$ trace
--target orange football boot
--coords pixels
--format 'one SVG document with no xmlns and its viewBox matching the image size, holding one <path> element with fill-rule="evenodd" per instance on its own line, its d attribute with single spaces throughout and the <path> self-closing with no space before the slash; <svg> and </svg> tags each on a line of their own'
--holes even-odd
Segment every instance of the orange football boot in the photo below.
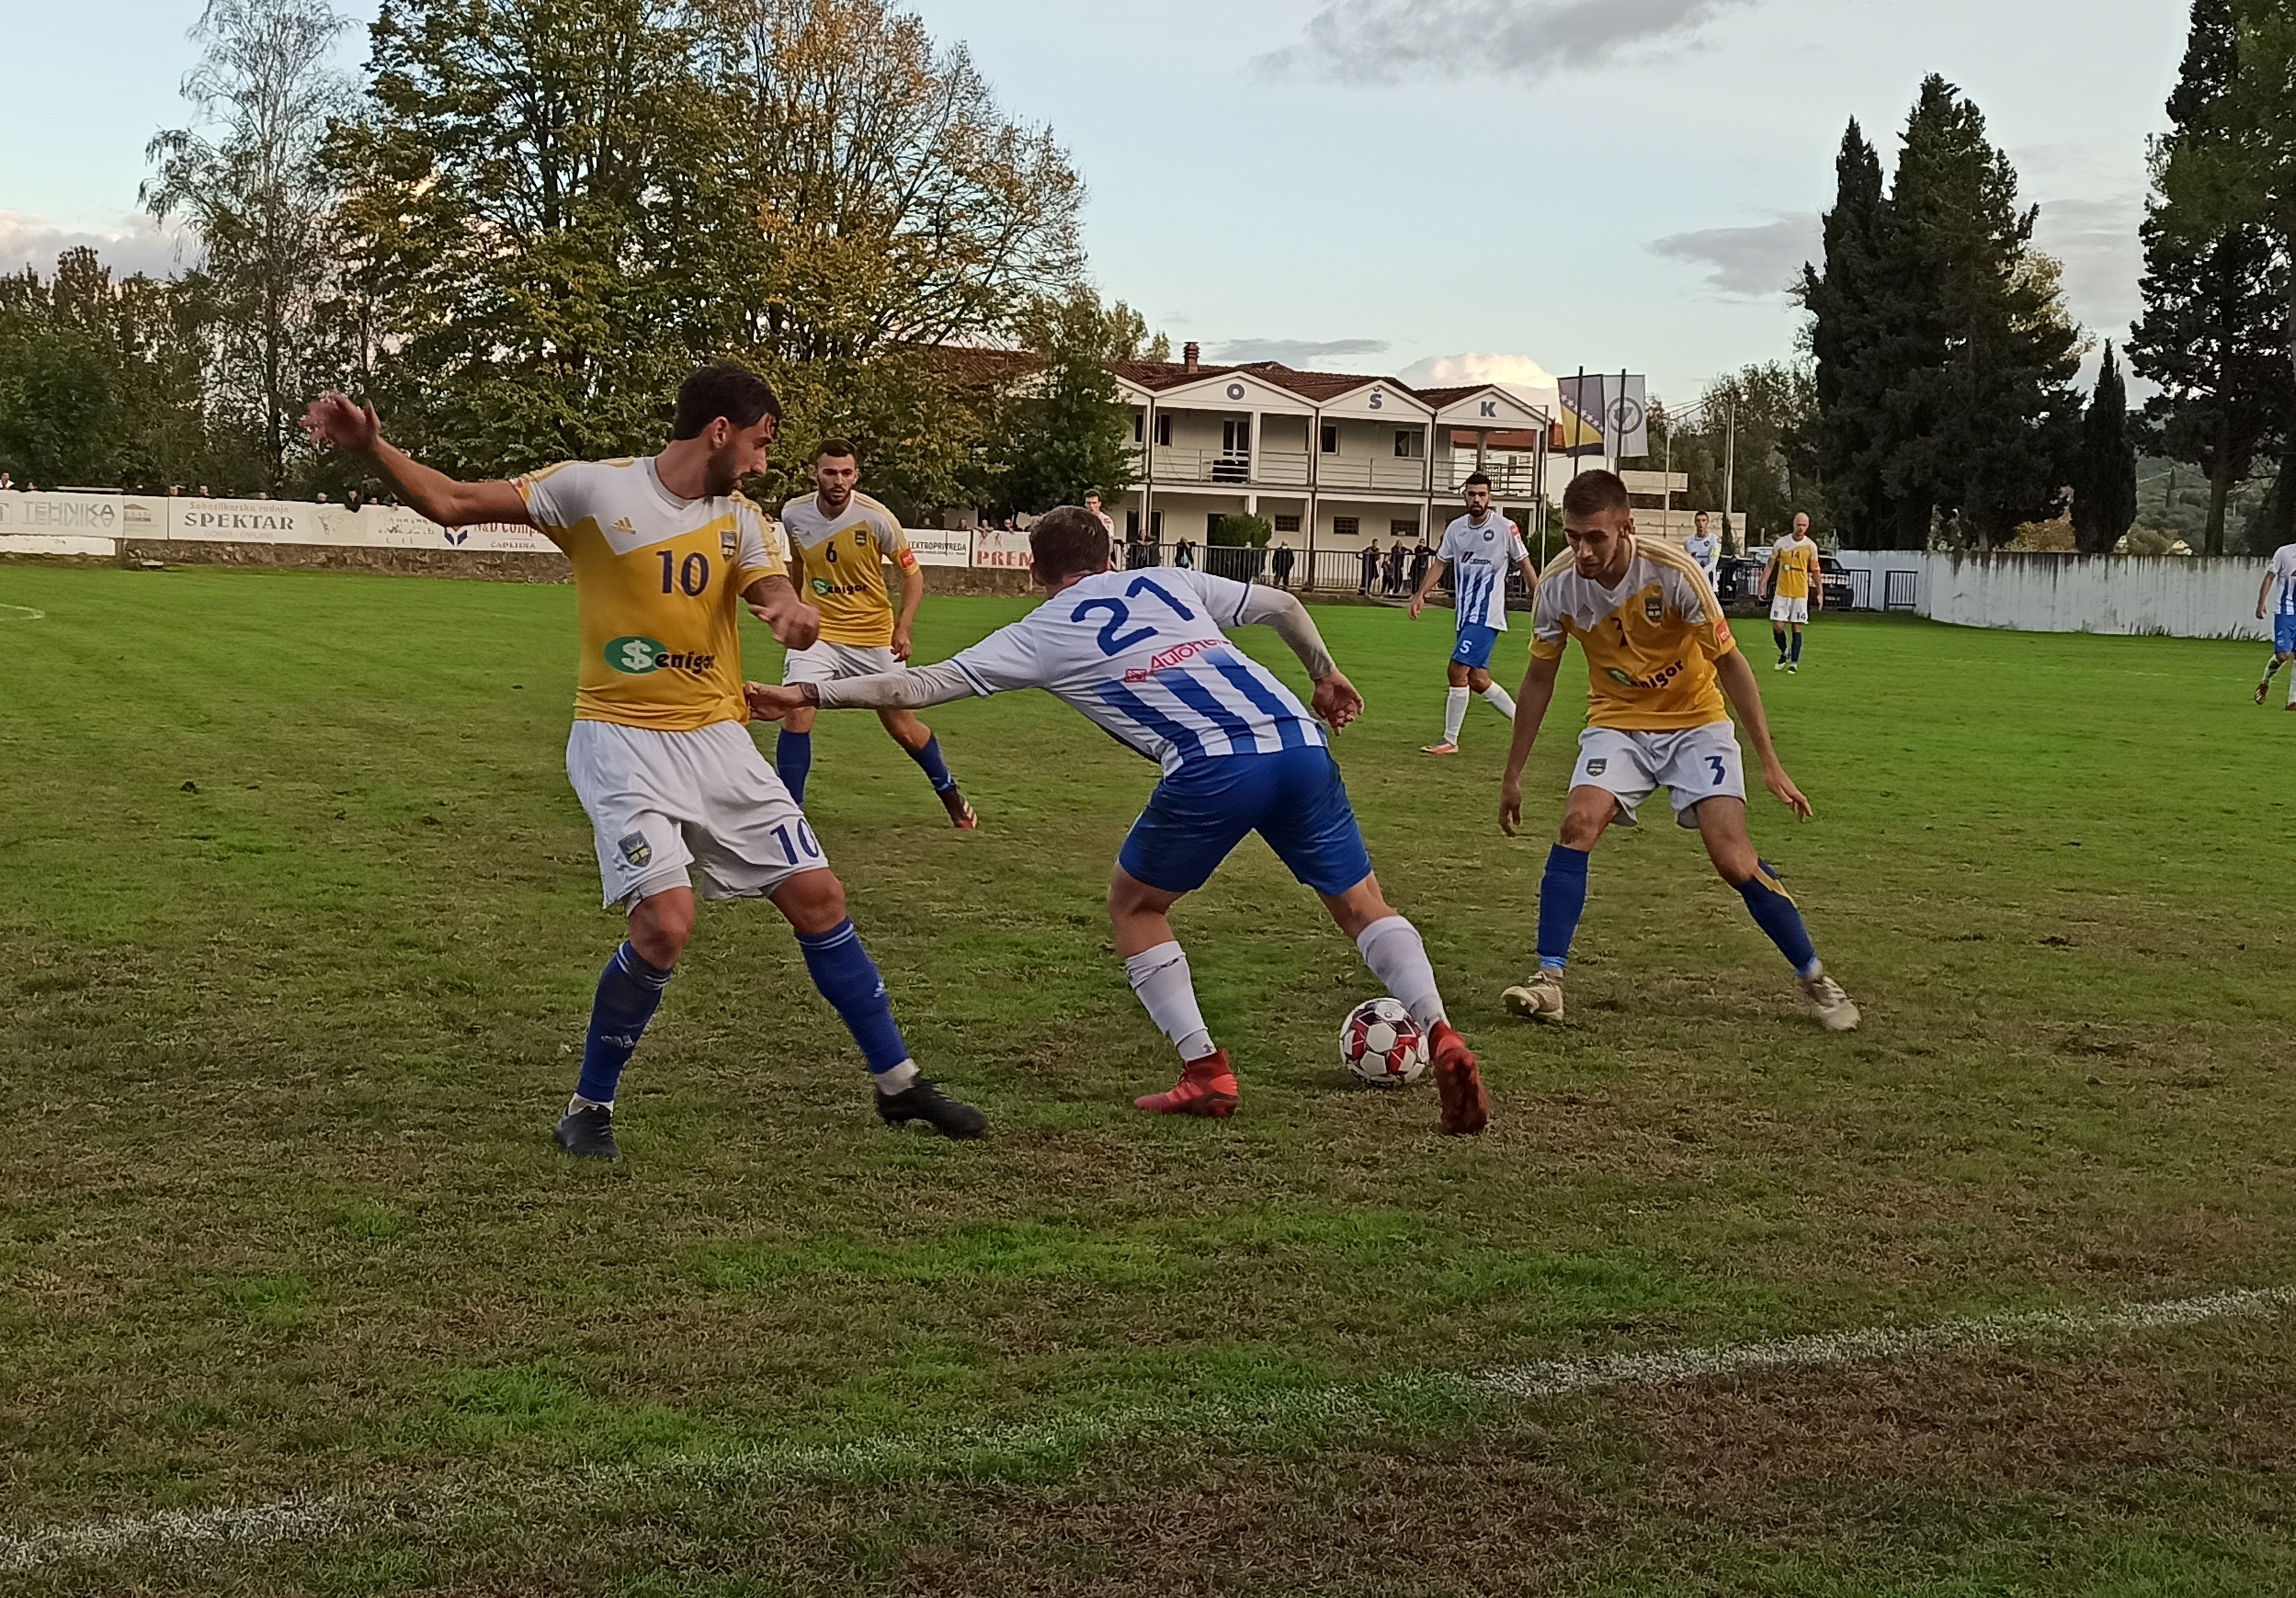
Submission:
<svg viewBox="0 0 2296 1598">
<path fill-rule="evenodd" d="M 1141 1096 L 1134 1101 L 1137 1108 L 1150 1113 L 1225 1118 L 1233 1115 L 1239 1104 L 1239 1086 L 1224 1050 L 1217 1050 L 1211 1055 L 1185 1063 L 1179 1083 L 1163 1093 Z"/>
<path fill-rule="evenodd" d="M 1441 1109 L 1440 1128 L 1446 1135 L 1463 1136 L 1481 1134 L 1490 1118 L 1488 1095 L 1479 1073 L 1477 1060 L 1459 1033 L 1446 1021 L 1438 1021 L 1428 1032 Z"/>
</svg>

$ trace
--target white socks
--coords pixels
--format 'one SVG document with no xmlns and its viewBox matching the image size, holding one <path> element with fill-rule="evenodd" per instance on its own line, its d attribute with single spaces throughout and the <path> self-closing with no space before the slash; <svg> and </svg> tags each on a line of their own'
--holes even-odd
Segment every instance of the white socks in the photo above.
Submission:
<svg viewBox="0 0 2296 1598">
<path fill-rule="evenodd" d="M 1483 691 L 1482 696 L 1483 699 L 1511 722 L 1515 719 L 1516 709 L 1515 702 L 1506 691 L 1495 682 Z"/>
<path fill-rule="evenodd" d="M 1471 696 L 1469 689 L 1464 686 L 1448 689 L 1445 718 L 1445 742 L 1456 744 L 1462 728 Z"/>
<path fill-rule="evenodd" d="M 1175 940 L 1127 958 L 1126 966 L 1129 982 L 1154 1021 L 1178 1049 L 1184 1062 L 1202 1059 L 1216 1052 L 1198 1003 L 1188 960 L 1182 948 Z"/>
<path fill-rule="evenodd" d="M 871 1081 L 879 1091 L 890 1095 L 904 1092 L 919 1078 L 920 1072 L 913 1060 L 905 1060 L 900 1063 L 882 1071 L 871 1073 Z"/>
<path fill-rule="evenodd" d="M 1400 915 L 1391 915 L 1369 925 L 1358 938 L 1358 950 L 1369 968 L 1422 1026 L 1431 1026 L 1447 1016 L 1421 937 L 1411 923 Z M 1462 699 L 1466 690 L 1455 690 Z"/>
</svg>

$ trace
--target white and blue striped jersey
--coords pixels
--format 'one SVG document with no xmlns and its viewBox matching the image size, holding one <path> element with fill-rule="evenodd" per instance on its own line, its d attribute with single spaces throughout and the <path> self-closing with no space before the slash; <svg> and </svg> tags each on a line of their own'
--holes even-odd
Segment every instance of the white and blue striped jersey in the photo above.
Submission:
<svg viewBox="0 0 2296 1598">
<path fill-rule="evenodd" d="M 1508 630 L 1506 617 L 1506 583 L 1507 573 L 1528 559 L 1528 551 L 1514 523 L 1492 510 L 1479 525 L 1464 515 L 1449 524 L 1437 556 L 1448 565 L 1456 600 L 1456 618 L 1458 626 L 1479 625 L 1499 631 Z"/>
<path fill-rule="evenodd" d="M 2277 549 L 2271 559 L 2269 571 L 2278 586 L 2273 613 L 2283 617 L 2296 616 L 2296 542 Z"/>
<path fill-rule="evenodd" d="M 1027 616 L 951 657 L 949 663 L 977 696 L 1032 687 L 1051 692 L 1132 749 L 1158 762 L 1167 775 L 1193 761 L 1325 744 L 1324 730 L 1279 679 L 1230 644 L 1222 629 L 1241 623 L 1253 594 L 1248 584 L 1197 571 L 1163 567 L 1143 571 L 1113 571 L 1085 577 Z"/>
</svg>

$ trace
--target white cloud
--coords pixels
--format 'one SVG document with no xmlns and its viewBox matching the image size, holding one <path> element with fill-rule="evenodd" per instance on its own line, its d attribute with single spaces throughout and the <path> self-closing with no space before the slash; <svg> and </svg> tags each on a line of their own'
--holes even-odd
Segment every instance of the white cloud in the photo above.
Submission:
<svg viewBox="0 0 2296 1598">
<path fill-rule="evenodd" d="M 1301 369 L 1313 369 L 1318 363 L 1384 352 L 1390 347 L 1388 341 L 1363 338 L 1320 341 L 1262 338 L 1229 341 L 1213 346 L 1208 357 L 1219 365 L 1272 361 Z"/>
<path fill-rule="evenodd" d="M 1453 77 L 1463 72 L 1539 78 L 1561 69 L 1597 67 L 1628 52 L 1683 43 L 1721 15 L 1756 4 L 1759 0 L 1324 0 L 1297 43 L 1256 58 L 1253 65 L 1264 74 L 1382 83 L 1418 77 Z"/>
<path fill-rule="evenodd" d="M 1396 377 L 1414 388 L 1445 388 L 1486 383 L 1496 384 L 1525 403 L 1542 408 L 1552 414 L 1558 414 L 1559 397 L 1555 377 L 1530 357 L 1505 354 L 1466 353 L 1422 359 L 1404 368 Z"/>
<path fill-rule="evenodd" d="M 2079 198 L 2041 202 L 2035 232 L 2035 246 L 2063 262 L 2064 299 L 2073 316 L 2098 338 L 2124 344 L 2131 323 L 2142 312 L 2139 281 L 2143 271 L 2143 250 L 2138 230 L 2144 214 L 2143 199 L 2137 194 L 2099 198 Z"/>
<path fill-rule="evenodd" d="M 1778 213 L 1770 222 L 1747 226 L 1700 230 L 1670 235 L 1653 242 L 1648 247 L 1658 255 L 1708 267 L 1707 285 L 1728 297 L 1759 299 L 1785 296 L 1804 263 L 1818 260 L 1822 252 L 1821 222 L 1815 213 Z"/>
<path fill-rule="evenodd" d="M 58 256 L 66 250 L 85 246 L 94 248 L 118 278 L 141 272 L 156 277 L 169 276 L 190 253 L 190 238 L 182 229 L 147 215 L 124 216 L 116 231 L 98 232 L 63 230 L 41 216 L 0 208 L 0 271 L 17 272 L 28 266 L 45 275 L 53 271 Z"/>
</svg>

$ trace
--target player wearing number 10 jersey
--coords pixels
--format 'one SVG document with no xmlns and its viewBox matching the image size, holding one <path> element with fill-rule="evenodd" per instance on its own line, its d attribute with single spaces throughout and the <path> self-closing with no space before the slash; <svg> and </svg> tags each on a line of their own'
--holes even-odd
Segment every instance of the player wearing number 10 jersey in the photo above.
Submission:
<svg viewBox="0 0 2296 1598">
<path fill-rule="evenodd" d="M 1610 824 L 1635 825 L 1640 803 L 1665 787 L 1678 824 L 1699 831 L 1712 863 L 1790 961 L 1822 1023 L 1835 1031 L 1856 1026 L 1859 1014 L 1840 987 L 1825 975 L 1796 906 L 1749 841 L 1740 748 L 1723 701 L 1735 708 L 1761 760 L 1766 784 L 1775 796 L 1805 819 L 1812 808 L 1785 772 L 1772 746 L 1756 683 L 1702 573 L 1688 557 L 1663 544 L 1638 540 L 1623 480 L 1605 470 L 1574 478 L 1563 500 L 1570 552 L 1549 567 L 1538 592 L 1531 653 L 1502 789 L 1500 824 L 1512 836 L 1521 819 L 1521 775 L 1551 701 L 1566 642 L 1577 640 L 1589 665 L 1589 712 L 1558 843 L 1551 850 L 1540 893 L 1535 976 L 1504 994 L 1511 1011 L 1537 1020 L 1562 1019 L 1562 975 L 1586 900 L 1589 853 Z"/>
<path fill-rule="evenodd" d="M 1167 918 L 1174 902 L 1203 884 L 1245 833 L 1257 831 L 1299 879 L 1315 891 L 1388 989 L 1429 1032 L 1446 1133 L 1480 1133 L 1489 1110 L 1473 1056 L 1449 1024 L 1419 934 L 1385 902 L 1318 717 L 1341 729 L 1360 711 L 1361 698 L 1331 660 L 1303 606 L 1291 595 L 1186 569 L 1110 571 L 1111 539 L 1100 519 L 1081 507 L 1060 507 L 1031 527 L 1032 572 L 1051 597 L 1036 611 L 944 662 L 915 670 L 772 687 L 750 685 L 752 710 L 768 719 L 801 708 L 914 708 L 1023 688 L 1044 688 L 1163 769 L 1163 777 L 1122 847 L 1108 899 L 1117 946 L 1136 994 L 1181 1055 L 1184 1074 L 1176 1088 L 1135 1101 L 1151 1112 L 1225 1117 L 1238 1106 L 1238 1083 L 1224 1051 L 1215 1048 L 1198 1004 L 1188 963 Z M 1315 684 L 1313 716 L 1278 678 L 1228 643 L 1226 627 L 1267 624 L 1295 651 Z"/>
<path fill-rule="evenodd" d="M 563 464 L 509 482 L 460 483 L 415 462 L 383 440 L 374 410 L 331 393 L 313 404 L 303 422 L 314 440 L 366 457 L 410 505 L 445 527 L 491 522 L 532 526 L 565 551 L 574 566 L 582 642 L 575 719 L 567 751 L 568 773 L 592 822 L 607 904 L 627 909 L 630 934 L 600 976 L 575 1094 L 557 1128 L 559 1145 L 579 1157 L 617 1158 L 611 1115 L 619 1081 L 674 973 L 696 918 L 689 867 L 699 868 L 708 898 L 767 897 L 790 923 L 816 986 L 839 1012 L 870 1062 L 881 1116 L 891 1124 L 921 1118 L 949 1137 L 979 1137 L 985 1118 L 940 1094 L 910 1060 L 878 972 L 846 914 L 844 892 L 801 813 L 746 732 L 737 621 L 744 602 L 791 649 L 813 642 L 820 618 L 790 585 L 782 539 L 734 485 L 764 467 L 781 409 L 767 384 L 739 367 L 704 367 L 680 389 L 674 439 L 652 459 Z"/>
</svg>

